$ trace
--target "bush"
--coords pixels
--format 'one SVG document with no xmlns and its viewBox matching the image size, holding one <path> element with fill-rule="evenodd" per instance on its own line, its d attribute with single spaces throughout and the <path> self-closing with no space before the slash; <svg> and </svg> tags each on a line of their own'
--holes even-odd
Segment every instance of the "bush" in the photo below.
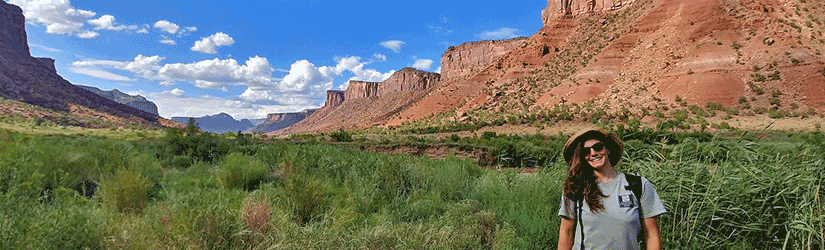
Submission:
<svg viewBox="0 0 825 250">
<path fill-rule="evenodd" d="M 351 142 L 354 140 L 353 139 L 350 133 L 346 131 L 343 130 L 339 130 L 339 131 L 331 133 L 330 136 L 335 142 Z"/>
<path fill-rule="evenodd" d="M 233 153 L 225 157 L 225 158 L 220 164 L 216 173 L 219 183 L 226 188 L 241 188 L 247 190 L 252 190 L 257 188 L 262 182 L 266 180 L 269 169 L 265 163 L 253 157 L 239 153 Z"/>
<path fill-rule="evenodd" d="M 288 176 L 285 181 L 281 193 L 285 195 L 286 200 L 298 223 L 306 224 L 316 219 L 326 211 L 329 207 L 328 201 L 329 199 L 329 192 L 326 186 L 311 177 L 296 173 Z"/>
<path fill-rule="evenodd" d="M 104 205 L 120 212 L 135 213 L 141 212 L 147 205 L 149 201 L 149 192 L 153 184 L 150 180 L 138 172 L 130 169 L 122 168 L 113 175 L 104 179 L 102 184 L 103 194 L 103 201 Z"/>
</svg>

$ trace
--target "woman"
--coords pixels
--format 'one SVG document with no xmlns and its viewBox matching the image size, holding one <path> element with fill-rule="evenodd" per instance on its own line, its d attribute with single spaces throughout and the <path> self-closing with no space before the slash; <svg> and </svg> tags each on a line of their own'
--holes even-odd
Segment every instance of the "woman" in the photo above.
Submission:
<svg viewBox="0 0 825 250">
<path fill-rule="evenodd" d="M 569 166 L 567 177 L 563 185 L 563 196 L 559 214 L 562 218 L 559 233 L 559 250 L 583 249 L 640 249 L 639 236 L 640 232 L 648 250 L 661 248 L 660 238 L 657 223 L 657 216 L 667 212 L 653 186 L 647 179 L 629 176 L 615 170 L 614 166 L 619 162 L 623 152 L 623 144 L 617 136 L 600 129 L 588 129 L 578 133 L 570 138 L 564 148 L 563 154 Z M 633 189 L 637 190 L 642 195 L 636 195 Z"/>
</svg>

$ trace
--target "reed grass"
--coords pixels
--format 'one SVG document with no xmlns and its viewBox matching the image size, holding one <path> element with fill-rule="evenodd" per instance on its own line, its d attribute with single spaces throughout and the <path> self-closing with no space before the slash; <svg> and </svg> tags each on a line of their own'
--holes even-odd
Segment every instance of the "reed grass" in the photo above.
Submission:
<svg viewBox="0 0 825 250">
<path fill-rule="evenodd" d="M 545 161 L 537 173 L 525 174 L 512 168 L 484 169 L 471 161 L 452 156 L 442 160 L 413 156 L 380 154 L 322 144 L 288 144 L 278 141 L 268 144 L 241 144 L 214 137 L 213 142 L 229 146 L 226 154 L 217 154 L 209 161 L 196 160 L 185 168 L 166 161 L 169 139 L 121 140 L 94 137 L 27 135 L 0 129 L 0 249 L 420 249 L 543 249 L 555 247 L 559 220 L 557 215 L 565 171 L 563 160 Z M 625 132 L 626 150 L 619 171 L 642 174 L 655 185 L 669 212 L 658 218 L 665 249 L 825 249 L 823 189 L 825 138 L 819 133 L 794 133 L 785 135 L 747 136 L 714 135 L 684 136 L 634 131 Z M 125 198 L 142 198 L 137 205 L 111 205 L 107 189 L 138 183 L 136 192 L 123 192 Z M 88 179 L 100 181 L 103 191 L 89 198 L 72 189 L 77 183 Z M 548 140 L 535 152 L 559 150 L 564 137 L 525 137 L 525 140 Z M 247 173 L 257 184 L 227 184 L 221 176 L 232 169 L 242 181 Z"/>
</svg>

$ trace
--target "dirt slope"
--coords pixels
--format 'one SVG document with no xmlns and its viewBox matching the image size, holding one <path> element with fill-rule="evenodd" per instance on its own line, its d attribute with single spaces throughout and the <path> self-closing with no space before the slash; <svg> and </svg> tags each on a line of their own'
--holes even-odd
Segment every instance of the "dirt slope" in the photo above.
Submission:
<svg viewBox="0 0 825 250">
<path fill-rule="evenodd" d="M 709 102 L 729 106 L 741 106 L 743 99 L 749 106 L 773 109 L 825 111 L 825 63 L 822 53 L 825 48 L 825 39 L 822 35 L 825 9 L 822 1 L 730 0 L 647 0 L 626 4 L 615 10 L 560 16 L 551 20 L 538 32 L 524 41 L 522 45 L 489 65 L 484 70 L 466 78 L 445 80 L 422 100 L 382 125 L 393 126 L 449 110 L 515 114 L 545 110 L 559 104 L 585 103 L 608 112 L 628 112 L 639 115 L 648 110 L 677 106 L 677 99 L 703 107 Z"/>
</svg>

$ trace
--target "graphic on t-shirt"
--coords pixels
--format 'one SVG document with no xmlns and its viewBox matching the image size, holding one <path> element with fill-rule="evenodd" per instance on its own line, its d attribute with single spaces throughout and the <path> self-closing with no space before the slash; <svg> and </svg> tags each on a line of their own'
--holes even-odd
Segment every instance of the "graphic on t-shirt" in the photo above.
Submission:
<svg viewBox="0 0 825 250">
<path fill-rule="evenodd" d="M 624 195 L 618 195 L 619 202 L 619 207 L 622 208 L 630 208 L 635 207 L 635 204 L 631 194 L 626 194 Z"/>
</svg>

